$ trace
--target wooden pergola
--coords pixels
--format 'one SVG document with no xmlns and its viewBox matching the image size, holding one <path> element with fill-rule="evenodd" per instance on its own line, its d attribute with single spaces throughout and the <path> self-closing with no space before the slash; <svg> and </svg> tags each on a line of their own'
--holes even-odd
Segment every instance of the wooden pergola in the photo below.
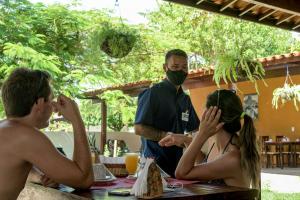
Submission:
<svg viewBox="0 0 300 200">
<path fill-rule="evenodd" d="M 236 18 L 254 22 L 275 27 L 284 29 L 292 31 L 300 32 L 300 2 L 296 0 L 164 0 L 166 1 L 180 4 L 186 6 L 188 6 L 211 12 L 229 16 Z"/>
</svg>

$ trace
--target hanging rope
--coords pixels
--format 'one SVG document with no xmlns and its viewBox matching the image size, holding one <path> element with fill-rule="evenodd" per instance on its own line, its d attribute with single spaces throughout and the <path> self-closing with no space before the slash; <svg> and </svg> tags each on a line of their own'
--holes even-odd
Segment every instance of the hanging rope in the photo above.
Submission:
<svg viewBox="0 0 300 200">
<path fill-rule="evenodd" d="M 116 13 L 117 15 L 117 11 L 120 13 L 118 13 L 120 20 L 122 25 L 124 25 L 121 13 L 121 10 L 120 5 L 118 0 L 115 1 L 114 9 L 114 13 Z"/>
<path fill-rule="evenodd" d="M 289 67 L 290 66 L 286 65 L 286 75 L 285 84 L 288 84 L 290 80 L 290 82 L 293 86 L 294 84 L 291 78 L 289 71 Z"/>
</svg>

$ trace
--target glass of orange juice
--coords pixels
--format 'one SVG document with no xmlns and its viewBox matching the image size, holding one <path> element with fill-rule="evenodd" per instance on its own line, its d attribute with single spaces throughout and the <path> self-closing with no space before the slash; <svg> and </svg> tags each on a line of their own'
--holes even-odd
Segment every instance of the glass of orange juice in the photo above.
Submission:
<svg viewBox="0 0 300 200">
<path fill-rule="evenodd" d="M 126 153 L 125 156 L 125 163 L 126 169 L 129 175 L 130 177 L 130 175 L 134 175 L 136 172 L 138 166 L 139 154 L 137 153 Z"/>
</svg>

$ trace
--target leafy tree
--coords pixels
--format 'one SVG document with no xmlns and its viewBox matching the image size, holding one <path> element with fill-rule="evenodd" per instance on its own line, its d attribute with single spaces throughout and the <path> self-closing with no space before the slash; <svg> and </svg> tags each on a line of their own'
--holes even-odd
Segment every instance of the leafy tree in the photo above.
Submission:
<svg viewBox="0 0 300 200">
<path fill-rule="evenodd" d="M 247 42 L 248 46 L 247 47 L 248 51 L 252 51 L 254 56 L 263 57 L 276 54 L 285 53 L 295 49 L 299 48 L 299 42 L 293 37 L 291 32 L 276 28 L 273 28 L 255 23 L 232 18 L 225 16 L 212 14 L 205 11 L 178 5 L 165 3 L 162 3 L 157 12 L 152 12 L 147 15 L 150 20 L 151 25 L 161 32 L 168 33 L 168 36 L 173 40 L 177 39 L 173 44 L 177 45 L 182 48 L 190 52 L 196 53 L 204 57 L 208 64 L 214 63 L 215 57 L 224 54 L 229 51 L 239 51 L 243 45 Z"/>
<path fill-rule="evenodd" d="M 116 131 L 120 131 L 125 125 L 132 126 L 134 122 L 135 113 L 136 109 L 136 104 L 135 99 L 124 94 L 120 91 L 108 91 L 101 95 L 101 99 L 103 99 L 109 102 L 107 106 L 108 110 L 108 127 L 113 130 Z"/>
<path fill-rule="evenodd" d="M 144 14 L 149 18 L 148 24 L 126 25 L 137 32 L 139 36 L 133 49 L 126 57 L 118 59 L 111 58 L 102 52 L 95 41 L 95 31 L 108 23 L 114 26 L 122 26 L 122 21 L 118 18 L 111 17 L 111 12 L 104 10 L 93 10 L 85 11 L 72 9 L 70 6 L 57 4 L 46 6 L 40 3 L 33 4 L 26 0 L 4 0 L 0 5 L 0 85 L 12 69 L 23 66 L 35 69 L 43 69 L 49 71 L 55 80 L 60 80 L 53 83 L 56 91 L 61 91 L 66 94 L 78 97 L 85 91 L 117 84 L 122 84 L 142 80 L 159 81 L 164 75 L 162 65 L 166 51 L 175 48 L 182 48 L 199 60 L 199 65 L 195 64 L 192 68 L 214 65 L 220 56 L 238 53 L 243 44 L 247 43 L 247 54 L 253 58 L 288 52 L 292 50 L 300 50 L 299 42 L 294 39 L 290 32 L 213 14 L 186 7 L 173 4 L 161 3 L 158 11 Z M 108 126 L 114 130 L 119 130 L 125 125 L 132 125 L 136 108 L 136 99 L 128 97 L 120 92 L 107 92 L 100 97 L 106 99 L 108 106 Z M 101 123 L 99 105 L 87 101 L 80 100 L 80 107 L 86 124 L 96 125 Z M 0 113 L 3 117 L 3 109 L 1 104 Z"/>
<path fill-rule="evenodd" d="M 91 100 L 81 100 L 79 106 L 82 116 L 83 120 L 86 122 L 85 126 L 89 129 L 90 126 L 97 126 L 101 125 L 101 112 L 100 105 L 96 103 L 95 103 Z"/>
</svg>

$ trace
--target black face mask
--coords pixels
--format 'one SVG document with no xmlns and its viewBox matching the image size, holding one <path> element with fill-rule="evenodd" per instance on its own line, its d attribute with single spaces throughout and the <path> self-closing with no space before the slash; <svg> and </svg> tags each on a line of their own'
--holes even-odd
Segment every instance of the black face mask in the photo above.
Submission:
<svg viewBox="0 0 300 200">
<path fill-rule="evenodd" d="M 181 85 L 185 80 L 187 76 L 187 73 L 186 72 L 182 70 L 178 71 L 173 71 L 169 70 L 166 72 L 167 78 L 168 76 L 169 81 L 175 85 Z"/>
</svg>

